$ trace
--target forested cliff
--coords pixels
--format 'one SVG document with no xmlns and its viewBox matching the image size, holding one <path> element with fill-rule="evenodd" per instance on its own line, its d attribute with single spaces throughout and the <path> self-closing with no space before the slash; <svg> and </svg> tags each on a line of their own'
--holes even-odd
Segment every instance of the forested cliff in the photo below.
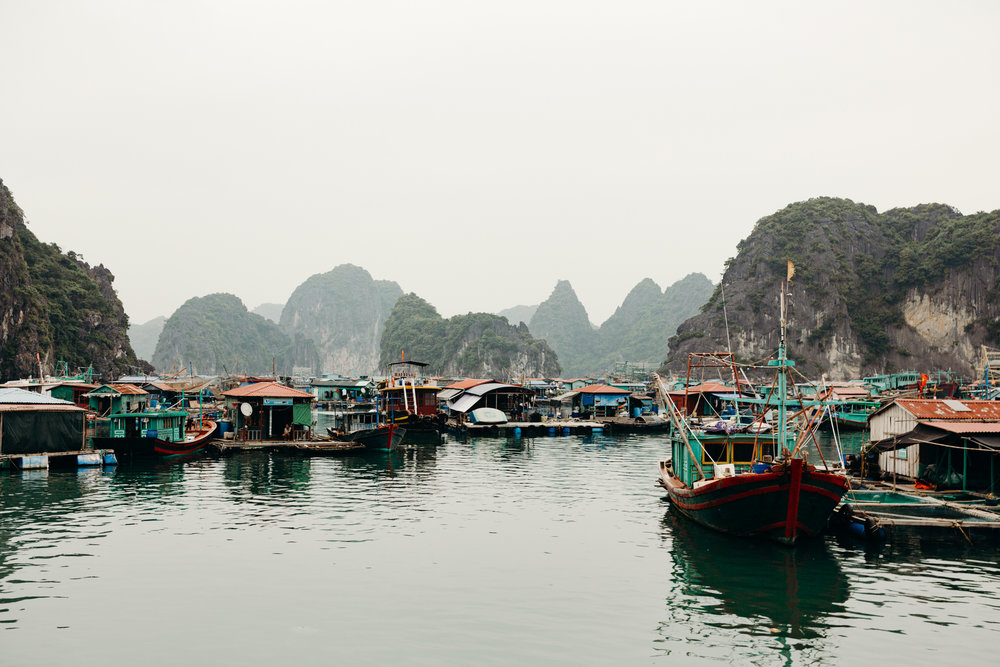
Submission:
<svg viewBox="0 0 1000 667">
<path fill-rule="evenodd" d="M 505 379 L 527 377 L 557 377 L 560 369 L 555 352 L 543 341 L 534 339 L 522 323 L 515 326 L 499 315 L 483 313 L 471 313 L 446 319 L 441 317 L 433 306 L 413 293 L 400 296 L 386 322 L 382 337 L 380 359 L 382 366 L 399 359 L 405 351 L 405 358 L 428 363 L 430 372 L 436 374 Z"/>
<path fill-rule="evenodd" d="M 872 206 L 826 197 L 795 203 L 757 222 L 751 234 L 738 245 L 738 255 L 728 261 L 723 280 L 733 353 L 744 362 L 764 359 L 775 352 L 778 344 L 780 282 L 786 277 L 788 260 L 794 263 L 788 322 L 789 354 L 806 374 L 826 373 L 832 378 L 851 378 L 897 370 L 951 370 L 971 375 L 982 344 L 997 346 L 1000 336 L 1000 211 L 965 215 L 946 205 L 928 204 L 879 212 Z M 670 344 L 670 357 L 664 371 L 681 370 L 689 352 L 726 350 L 726 339 L 722 292 L 718 287 L 701 313 L 681 324 Z"/>
<path fill-rule="evenodd" d="M 65 361 L 71 369 L 92 365 L 105 381 L 149 366 L 137 360 L 127 335 L 128 319 L 113 287 L 114 276 L 102 265 L 92 267 L 71 251 L 63 253 L 57 245 L 41 243 L 26 226 L 23 213 L 4 184 L 0 180 L 0 378 L 9 379 L 39 375 L 39 359 L 45 373 L 53 373 L 56 361 Z"/>
</svg>

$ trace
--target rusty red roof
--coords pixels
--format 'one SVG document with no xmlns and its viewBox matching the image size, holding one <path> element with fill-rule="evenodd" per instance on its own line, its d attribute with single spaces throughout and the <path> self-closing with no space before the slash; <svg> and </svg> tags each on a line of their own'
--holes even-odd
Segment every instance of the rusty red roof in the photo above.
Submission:
<svg viewBox="0 0 1000 667">
<path fill-rule="evenodd" d="M 147 392 L 135 385 L 126 383 L 124 384 L 116 384 L 106 385 L 123 395 L 129 394 L 130 395 L 145 395 Z"/>
<path fill-rule="evenodd" d="M 958 434 L 996 434 L 1000 433 L 1000 422 L 979 422 L 924 420 L 919 420 L 920 424 Z"/>
<path fill-rule="evenodd" d="M 466 379 L 445 386 L 444 389 L 468 389 L 485 383 L 492 382 L 492 380 L 486 379 Z"/>
<path fill-rule="evenodd" d="M 595 385 L 589 385 L 573 391 L 573 393 L 600 394 L 630 394 L 630 391 L 604 385 L 599 384 Z"/>
<path fill-rule="evenodd" d="M 258 382 L 233 389 L 222 393 L 224 396 L 235 397 L 287 398 L 305 398 L 314 399 L 313 394 L 291 388 L 276 382 Z"/>
<path fill-rule="evenodd" d="M 943 399 L 897 399 L 893 402 L 911 413 L 919 420 L 952 420 L 971 421 L 1000 420 L 1000 401 Z"/>
</svg>

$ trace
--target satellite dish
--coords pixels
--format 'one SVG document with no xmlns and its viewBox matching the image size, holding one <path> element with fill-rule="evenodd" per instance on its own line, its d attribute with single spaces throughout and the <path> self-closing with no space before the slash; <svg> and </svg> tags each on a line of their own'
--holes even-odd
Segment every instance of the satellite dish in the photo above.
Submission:
<svg viewBox="0 0 1000 667">
<path fill-rule="evenodd" d="M 253 410 L 252 406 L 249 403 L 245 402 L 240 405 L 240 411 L 244 417 L 248 417 L 252 414 Z"/>
</svg>

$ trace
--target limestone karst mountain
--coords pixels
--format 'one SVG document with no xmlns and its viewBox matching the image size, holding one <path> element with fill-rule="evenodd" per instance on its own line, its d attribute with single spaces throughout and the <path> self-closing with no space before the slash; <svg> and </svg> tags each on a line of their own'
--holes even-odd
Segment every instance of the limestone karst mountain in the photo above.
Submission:
<svg viewBox="0 0 1000 667">
<path fill-rule="evenodd" d="M 796 269 L 789 290 L 788 347 L 800 370 L 811 377 L 825 372 L 832 378 L 852 378 L 897 370 L 951 370 L 971 375 L 981 344 L 998 345 L 1000 337 L 1000 211 L 964 215 L 947 205 L 929 204 L 878 212 L 875 207 L 848 200 L 824 197 L 796 203 L 758 221 L 751 234 L 739 244 L 737 256 L 728 261 L 723 279 L 733 352 L 744 361 L 762 360 L 777 351 L 780 283 L 787 275 L 787 261 L 792 261 Z M 665 371 L 681 369 L 689 352 L 725 350 L 726 334 L 721 291 L 717 289 L 701 313 L 683 323 L 671 343 L 670 359 Z"/>
</svg>

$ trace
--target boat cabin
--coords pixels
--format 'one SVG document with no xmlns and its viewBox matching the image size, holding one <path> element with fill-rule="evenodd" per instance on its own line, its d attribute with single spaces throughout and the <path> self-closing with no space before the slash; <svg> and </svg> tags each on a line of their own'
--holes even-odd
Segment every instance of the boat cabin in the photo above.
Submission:
<svg viewBox="0 0 1000 667">
<path fill-rule="evenodd" d="M 675 432 L 671 435 L 672 457 L 675 473 L 680 480 L 690 487 L 701 478 L 698 473 L 698 463 L 707 479 L 753 471 L 759 471 L 778 458 L 777 435 L 770 433 L 761 434 L 749 433 L 718 434 L 700 433 L 687 440 L 683 433 Z"/>
<path fill-rule="evenodd" d="M 168 442 L 178 442 L 184 439 L 188 412 L 181 410 L 160 410 L 156 411 L 119 413 L 112 413 L 108 415 L 108 437 L 115 438 L 155 438 Z"/>
<path fill-rule="evenodd" d="M 402 361 L 389 364 L 390 376 L 379 385 L 377 395 L 380 412 L 388 418 L 404 415 L 434 416 L 438 413 L 437 395 L 442 388 L 437 385 L 424 382 L 418 374 L 429 364 L 413 361 Z"/>
</svg>

